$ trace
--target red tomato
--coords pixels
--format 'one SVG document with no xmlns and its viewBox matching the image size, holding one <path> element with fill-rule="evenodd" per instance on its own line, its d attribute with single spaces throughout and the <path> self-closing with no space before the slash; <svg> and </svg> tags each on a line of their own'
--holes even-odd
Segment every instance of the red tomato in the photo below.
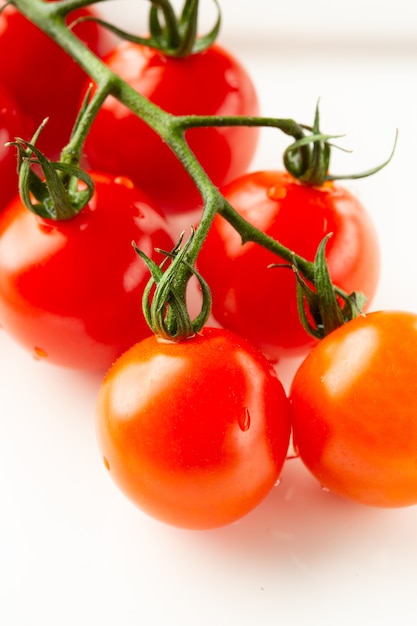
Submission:
<svg viewBox="0 0 417 626">
<path fill-rule="evenodd" d="M 258 102 L 254 87 L 247 73 L 231 55 L 215 44 L 203 52 L 179 59 L 167 57 L 146 47 L 127 42 L 123 42 L 104 58 L 106 64 L 137 91 L 165 110 L 173 114 L 224 115 L 258 115 Z M 165 210 L 182 211 L 197 208 L 201 203 L 201 198 L 188 174 L 168 147 L 147 125 L 113 97 L 108 97 L 94 122 L 86 143 L 85 150 L 89 163 L 93 168 L 113 172 L 119 172 L 129 177 Z M 256 148 L 259 132 L 257 128 L 231 127 L 227 128 L 214 128 L 192 129 L 187 132 L 187 140 L 209 176 L 216 185 L 222 184 L 241 174 L 248 166 Z"/>
<path fill-rule="evenodd" d="M 357 199 L 345 189 L 333 183 L 327 183 L 320 187 L 310 187 L 302 184 L 285 172 L 266 171 L 246 174 L 221 190 L 233 207 L 249 222 L 306 259 L 313 260 L 319 244 L 326 234 L 333 233 L 327 245 L 327 260 L 333 282 L 346 292 L 359 291 L 364 293 L 369 301 L 373 296 L 378 282 L 380 262 L 377 235 L 369 216 Z M 267 268 L 270 264 L 284 261 L 256 244 L 249 242 L 242 245 L 240 236 L 220 215 L 216 217 L 198 260 L 199 270 L 210 285 L 213 296 L 213 315 L 220 324 L 246 337 L 263 350 L 274 360 L 286 355 L 304 352 L 315 343 L 301 325 L 297 311 L 295 284 L 297 279 L 291 270 L 283 268 Z"/>
<path fill-rule="evenodd" d="M 287 397 L 274 371 L 265 357 L 245 340 L 223 329 L 204 328 L 201 333 L 181 342 L 171 342 L 152 336 L 132 347 L 109 370 L 100 389 L 97 406 L 97 430 L 99 445 L 105 466 L 120 489 L 142 510 L 159 520 L 175 526 L 196 529 L 206 529 L 228 524 L 244 516 L 261 502 L 277 481 L 287 454 L 290 432 Z"/>
<path fill-rule="evenodd" d="M 3 61 L 0 65 L 0 83 L 8 88 L 25 114 L 32 119 L 32 132 L 40 125 L 44 118 L 49 117 L 49 121 L 40 138 L 37 145 L 51 158 L 59 153 L 63 146 L 67 143 L 78 112 L 81 95 L 85 87 L 86 75 L 77 64 L 46 35 L 9 4 L 0 14 L 0 57 Z M 97 54 L 103 54 L 107 51 L 108 37 L 104 30 L 91 21 L 76 26 L 73 31 Z M 92 13 L 88 8 L 71 13 L 68 19 L 69 23 L 78 17 Z"/>
<path fill-rule="evenodd" d="M 383 507 L 398 507 L 417 504 L 417 398 L 416 391 L 417 369 L 417 314 L 394 311 L 381 311 L 357 318 L 332 332 L 315 347 L 306 358 L 295 375 L 290 393 L 294 441 L 303 462 L 323 486 L 342 496 L 364 504 Z"/>
<path fill-rule="evenodd" d="M 16 149 L 4 145 L 8 142 L 12 141 L 18 136 L 26 139 L 30 139 L 28 135 L 30 127 L 29 121 L 24 117 L 12 96 L 1 84 L 0 87 L 0 178 L 1 182 L 0 189 L 0 211 L 17 195 L 18 189 L 17 158 Z"/>
<path fill-rule="evenodd" d="M 141 300 L 144 287 L 149 278 L 148 270 L 131 245 L 132 239 L 149 256 L 159 263 L 163 258 L 154 252 L 155 245 L 170 250 L 173 246 L 165 220 L 144 195 L 127 180 L 93 174 L 96 187 L 94 196 L 85 208 L 74 218 L 58 222 L 41 218 L 26 209 L 18 198 L 10 204 L 0 217 L 0 323 L 7 332 L 34 355 L 67 367 L 106 370 L 120 354 L 134 343 L 151 333 L 141 313 Z"/>
</svg>

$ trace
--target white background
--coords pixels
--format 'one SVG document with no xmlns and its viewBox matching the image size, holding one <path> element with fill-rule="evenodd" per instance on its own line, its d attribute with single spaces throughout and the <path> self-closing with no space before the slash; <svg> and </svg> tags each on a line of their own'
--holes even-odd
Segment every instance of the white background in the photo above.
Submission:
<svg viewBox="0 0 417 626">
<path fill-rule="evenodd" d="M 118 491 L 103 468 L 96 447 L 94 428 L 94 405 L 100 377 L 71 372 L 34 361 L 3 333 L 0 337 L 0 624 L 7 626 L 111 626 L 257 626 L 414 625 L 417 619 L 415 592 L 417 585 L 417 508 L 398 510 L 374 510 L 348 503 L 322 491 L 297 461 L 289 461 L 281 483 L 258 509 L 237 524 L 215 531 L 193 532 L 171 528 L 142 515 Z M 342 173 L 356 172 L 382 162 L 390 152 L 397 127 L 400 134 L 395 158 L 385 170 L 369 179 L 344 182 L 368 208 L 378 228 L 383 254 L 381 285 L 372 307 L 417 309 L 416 267 L 417 89 L 417 3 L 413 1 L 351 0 L 347 2 L 297 0 L 292 2 L 223 0 L 224 25 L 219 41 L 243 61 L 255 80 L 264 114 L 310 123 L 319 97 L 323 132 L 347 134 L 340 143 L 353 153 L 334 152 L 333 170 Z M 273 131 L 265 131 L 253 167 L 281 167 L 280 155 L 287 142 Z M 131 28 L 144 26 L 144 2 L 119 0 L 106 3 L 106 12 Z M 288 385 L 294 363 L 281 366 L 280 373 Z M 211 9 L 203 17 L 209 21 Z"/>
</svg>

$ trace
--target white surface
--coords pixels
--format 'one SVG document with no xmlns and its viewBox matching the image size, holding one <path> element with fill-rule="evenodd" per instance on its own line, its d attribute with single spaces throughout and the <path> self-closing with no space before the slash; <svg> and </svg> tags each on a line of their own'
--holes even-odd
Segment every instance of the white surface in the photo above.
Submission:
<svg viewBox="0 0 417 626">
<path fill-rule="evenodd" d="M 281 483 L 258 509 L 237 524 L 216 531 L 192 532 L 170 528 L 145 517 L 118 492 L 103 468 L 96 447 L 93 422 L 95 398 L 100 379 L 35 362 L 2 333 L 0 337 L 0 624 L 6 626 L 114 626 L 266 626 L 415 625 L 417 618 L 415 591 L 417 583 L 417 508 L 390 511 L 369 509 L 344 502 L 322 491 L 297 461 L 289 461 Z M 240 8 L 233 24 L 222 30 L 222 44 L 227 45 L 226 33 L 231 32 L 231 50 L 245 62 L 257 85 L 264 113 L 311 123 L 317 99 L 321 98 L 322 131 L 347 134 L 341 145 L 353 149 L 353 155 L 335 152 L 333 171 L 354 172 L 383 161 L 390 152 L 396 128 L 401 130 L 396 154 L 389 168 L 369 179 L 344 183 L 358 194 L 376 222 L 383 251 L 383 269 L 379 291 L 372 307 L 417 309 L 415 238 L 417 219 L 416 173 L 417 117 L 416 113 L 417 45 L 410 36 L 416 2 L 292 2 L 288 29 L 309 34 L 307 40 L 292 41 L 278 14 L 256 17 L 257 38 L 243 36 L 253 17 L 250 3 L 223 0 L 225 20 L 230 19 L 232 6 Z M 280 154 L 288 141 L 275 132 L 266 131 L 253 167 L 281 167 Z M 357 48 L 349 24 L 357 23 L 356 10 L 364 7 L 360 30 L 374 32 L 375 38 Z M 331 35 L 330 24 L 341 6 L 344 34 L 337 42 Z M 273 20 L 285 38 L 264 46 L 262 19 L 267 33 L 273 30 Z M 401 20 L 405 38 L 389 38 L 389 23 Z M 278 2 L 258 0 L 256 8 L 278 6 Z M 311 18 L 323 27 L 316 41 Z M 281 370 L 287 381 L 292 367 Z M 132 2 L 119 2 L 125 12 Z M 387 46 L 383 45 L 382 31 L 387 34 Z M 375 33 L 382 20 L 385 28 Z"/>
</svg>

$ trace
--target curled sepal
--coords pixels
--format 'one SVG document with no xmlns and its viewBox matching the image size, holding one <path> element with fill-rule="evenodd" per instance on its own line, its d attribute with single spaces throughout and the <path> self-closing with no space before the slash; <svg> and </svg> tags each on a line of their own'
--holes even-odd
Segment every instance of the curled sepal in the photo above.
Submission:
<svg viewBox="0 0 417 626">
<path fill-rule="evenodd" d="M 87 172 L 72 164 L 50 161 L 34 144 L 37 135 L 31 142 L 18 138 L 9 144 L 16 147 L 18 151 L 19 191 L 22 201 L 29 210 L 43 218 L 55 220 L 68 220 L 78 214 L 91 198 L 94 192 L 94 182 Z M 43 179 L 33 170 L 34 165 L 40 168 L 43 174 Z M 79 181 L 83 182 L 84 186 L 80 188 Z"/>
<path fill-rule="evenodd" d="M 294 262 L 293 267 L 297 280 L 297 301 L 299 318 L 305 330 L 315 338 L 321 339 L 339 327 L 362 314 L 363 309 L 366 299 L 364 295 L 358 292 L 348 294 L 333 284 L 330 276 L 325 254 L 326 246 L 331 233 L 323 239 L 318 248 L 314 262 L 314 276 L 312 282 L 308 283 L 303 277 Z"/>
<path fill-rule="evenodd" d="M 151 273 L 151 277 L 143 293 L 142 306 L 145 318 L 152 332 L 161 337 L 169 340 L 180 341 L 192 336 L 201 330 L 205 324 L 211 312 L 211 292 L 207 283 L 195 267 L 187 262 L 186 257 L 194 232 L 192 231 L 191 238 L 182 246 L 182 237 L 172 251 L 157 250 L 166 256 L 159 266 L 132 242 L 134 249 L 146 264 Z M 180 267 L 185 265 L 188 270 L 189 278 L 195 276 L 200 284 L 202 296 L 201 312 L 192 320 L 187 307 L 186 296 L 186 285 L 188 280 L 184 282 L 176 280 Z"/>
<path fill-rule="evenodd" d="M 325 182 L 332 179 L 328 174 L 332 145 L 329 140 L 341 137 L 341 135 L 328 135 L 312 132 L 311 134 L 295 141 L 284 151 L 283 158 L 284 165 L 289 173 L 295 178 L 306 184 L 313 186 L 320 186 Z"/>
<path fill-rule="evenodd" d="M 327 182 L 345 179 L 358 179 L 373 175 L 385 167 L 391 160 L 394 154 L 397 142 L 398 132 L 397 130 L 393 148 L 389 157 L 382 163 L 370 169 L 356 174 L 338 175 L 329 173 L 331 157 L 331 148 L 347 151 L 342 148 L 330 142 L 330 140 L 342 137 L 342 135 L 334 135 L 324 134 L 320 131 L 319 108 L 317 104 L 313 127 L 303 126 L 303 128 L 310 131 L 310 134 L 298 139 L 289 146 L 285 151 L 283 157 L 284 164 L 287 170 L 293 177 L 307 185 L 314 186 L 320 186 Z"/>
<path fill-rule="evenodd" d="M 221 24 L 221 11 L 217 0 L 213 0 L 217 10 L 217 18 L 214 25 L 210 31 L 202 36 L 197 36 L 199 0 L 185 0 L 183 8 L 178 18 L 169 0 L 150 0 L 151 4 L 149 15 L 149 36 L 141 37 L 125 31 L 102 19 L 91 16 L 83 16 L 72 22 L 71 27 L 82 21 L 94 21 L 122 39 L 158 50 L 166 56 L 181 58 L 204 51 L 214 43 L 219 33 Z"/>
<path fill-rule="evenodd" d="M 217 0 L 213 0 L 217 10 L 217 18 L 213 27 L 209 32 L 198 38 L 197 28 L 198 24 L 198 8 L 199 0 L 186 0 L 179 22 L 180 39 L 181 43 L 179 47 L 176 56 L 186 56 L 204 51 L 212 45 L 217 38 L 221 25 L 221 11 Z"/>
</svg>

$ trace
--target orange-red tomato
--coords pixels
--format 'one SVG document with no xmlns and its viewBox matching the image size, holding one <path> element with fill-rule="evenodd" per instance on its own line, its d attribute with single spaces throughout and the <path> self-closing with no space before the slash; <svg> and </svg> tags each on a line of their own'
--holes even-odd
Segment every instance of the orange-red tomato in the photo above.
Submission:
<svg viewBox="0 0 417 626">
<path fill-rule="evenodd" d="M 249 172 L 223 188 L 222 193 L 239 214 L 252 224 L 304 258 L 313 261 L 320 242 L 327 234 L 333 233 L 326 247 L 327 260 L 333 283 L 348 293 L 358 291 L 366 295 L 368 305 L 374 294 L 379 280 L 380 262 L 379 245 L 376 230 L 369 215 L 358 199 L 346 189 L 338 184 L 327 183 L 319 187 L 311 187 L 301 183 L 286 172 L 276 171 Z M 316 342 L 303 328 L 298 315 L 296 297 L 296 279 L 293 271 L 283 268 L 269 268 L 268 265 L 283 263 L 282 259 L 255 243 L 247 242 L 242 246 L 241 237 L 227 221 L 217 214 L 198 259 L 199 269 L 211 287 L 213 298 L 213 316 L 222 326 L 244 336 L 260 348 L 273 360 L 283 356 L 306 353 Z"/>
<path fill-rule="evenodd" d="M 379 311 L 357 318 L 331 333 L 314 348 L 301 365 L 294 378 L 290 395 L 294 441 L 303 462 L 323 486 L 344 497 L 368 505 L 383 507 L 398 507 L 417 504 L 417 314 L 397 311 Z"/>
<path fill-rule="evenodd" d="M 139 508 L 157 519 L 175 526 L 198 529 L 218 527 L 237 520 L 257 506 L 276 483 L 285 460 L 289 443 L 290 429 L 287 397 L 269 362 L 245 340 L 228 331 L 206 328 L 199 335 L 177 343 L 151 336 L 128 350 L 109 370 L 100 389 L 97 407 L 97 431 L 100 450 L 109 473 L 120 488 Z"/>
</svg>

